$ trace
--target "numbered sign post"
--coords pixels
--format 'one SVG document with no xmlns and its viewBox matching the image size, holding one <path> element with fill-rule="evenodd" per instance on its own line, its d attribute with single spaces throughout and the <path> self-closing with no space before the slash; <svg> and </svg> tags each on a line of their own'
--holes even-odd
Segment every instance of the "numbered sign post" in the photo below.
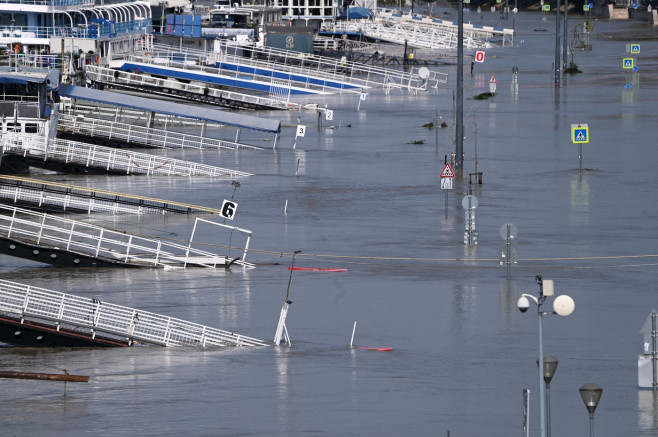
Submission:
<svg viewBox="0 0 658 437">
<path fill-rule="evenodd" d="M 231 200 L 224 200 L 220 211 L 220 215 L 224 218 L 229 220 L 233 220 L 238 204 L 235 202 Z"/>
<path fill-rule="evenodd" d="M 296 147 L 297 139 L 299 137 L 303 137 L 305 136 L 306 126 L 304 125 L 298 125 L 296 131 L 295 139 L 293 145 L 293 149 L 297 148 Z"/>
<path fill-rule="evenodd" d="M 360 106 L 361 102 L 366 100 L 367 94 L 368 93 L 362 92 L 360 95 L 360 97 L 359 102 L 357 107 L 357 111 L 360 110 Z"/>
</svg>

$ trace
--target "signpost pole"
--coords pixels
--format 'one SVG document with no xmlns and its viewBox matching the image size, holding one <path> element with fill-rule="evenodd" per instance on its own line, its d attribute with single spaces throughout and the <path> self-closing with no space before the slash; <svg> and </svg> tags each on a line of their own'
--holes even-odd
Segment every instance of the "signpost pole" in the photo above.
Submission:
<svg viewBox="0 0 658 437">
<path fill-rule="evenodd" d="M 655 362 L 658 357 L 658 351 L 656 351 L 656 337 L 658 334 L 656 331 L 656 313 L 654 310 L 651 314 L 651 344 L 652 342 L 651 351 L 651 360 L 653 367 L 653 391 L 658 390 L 658 372 L 657 374 L 658 363 Z"/>
</svg>

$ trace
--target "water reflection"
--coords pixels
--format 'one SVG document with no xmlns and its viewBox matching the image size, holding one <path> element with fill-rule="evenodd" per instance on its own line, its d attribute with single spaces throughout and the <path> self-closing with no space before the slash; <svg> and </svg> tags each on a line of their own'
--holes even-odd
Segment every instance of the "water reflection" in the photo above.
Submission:
<svg viewBox="0 0 658 437">
<path fill-rule="evenodd" d="M 589 183 L 587 179 L 583 179 L 581 174 L 577 175 L 572 175 L 570 182 L 570 222 L 577 224 L 589 224 L 590 220 L 590 198 L 591 192 Z"/>
<path fill-rule="evenodd" d="M 658 392 L 651 390 L 638 390 L 638 431 L 641 433 L 648 435 L 656 435 L 658 432 Z"/>
</svg>

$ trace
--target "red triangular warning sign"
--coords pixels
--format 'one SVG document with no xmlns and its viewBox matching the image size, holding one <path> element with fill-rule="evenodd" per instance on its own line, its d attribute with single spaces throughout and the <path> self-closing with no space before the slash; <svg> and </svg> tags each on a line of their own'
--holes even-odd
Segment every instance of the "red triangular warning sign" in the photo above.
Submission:
<svg viewBox="0 0 658 437">
<path fill-rule="evenodd" d="M 446 163 L 440 175 L 441 178 L 454 178 L 455 176 L 453 171 L 449 163 Z"/>
</svg>

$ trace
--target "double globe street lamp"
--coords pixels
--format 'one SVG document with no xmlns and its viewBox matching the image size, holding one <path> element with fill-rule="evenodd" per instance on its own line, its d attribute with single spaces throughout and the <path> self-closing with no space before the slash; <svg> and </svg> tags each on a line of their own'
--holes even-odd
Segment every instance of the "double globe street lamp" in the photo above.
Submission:
<svg viewBox="0 0 658 437">
<path fill-rule="evenodd" d="M 546 423 L 546 414 L 544 382 L 544 376 L 545 370 L 543 348 L 543 315 L 548 313 L 542 310 L 542 306 L 547 297 L 554 295 L 554 287 L 553 280 L 544 279 L 539 275 L 535 278 L 539 286 L 539 293 L 537 297 L 527 294 L 522 294 L 517 303 L 519 310 L 524 313 L 530 308 L 530 299 L 537 305 L 538 313 L 539 360 L 538 358 L 539 372 L 540 402 L 540 425 L 541 437 L 546 437 L 547 428 Z M 568 316 L 573 312 L 575 305 L 573 300 L 570 296 L 564 295 L 560 295 L 554 299 L 553 306 L 554 313 L 563 316 Z"/>
</svg>

